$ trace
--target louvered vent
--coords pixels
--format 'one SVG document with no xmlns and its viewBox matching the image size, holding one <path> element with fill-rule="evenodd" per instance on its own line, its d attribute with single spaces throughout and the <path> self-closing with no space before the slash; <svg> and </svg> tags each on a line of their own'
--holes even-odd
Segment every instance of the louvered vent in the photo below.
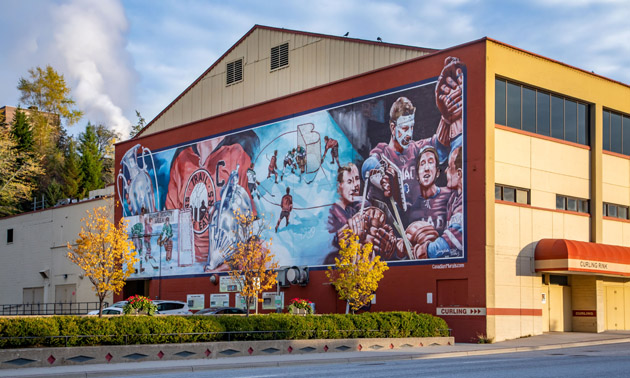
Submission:
<svg viewBox="0 0 630 378">
<path fill-rule="evenodd" d="M 273 47 L 271 50 L 271 69 L 272 71 L 285 66 L 288 66 L 289 62 L 289 44 L 288 42 L 281 45 Z"/>
<path fill-rule="evenodd" d="M 232 62 L 227 63 L 226 85 L 228 85 L 239 82 L 243 80 L 243 58 Z"/>
</svg>

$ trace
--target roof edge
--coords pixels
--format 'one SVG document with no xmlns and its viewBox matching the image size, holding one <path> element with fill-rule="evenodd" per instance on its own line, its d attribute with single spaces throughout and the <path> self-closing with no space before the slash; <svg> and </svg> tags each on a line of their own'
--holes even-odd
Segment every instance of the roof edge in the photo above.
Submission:
<svg viewBox="0 0 630 378">
<path fill-rule="evenodd" d="M 272 30 L 270 31 L 284 32 L 323 38 L 356 42 L 359 43 L 393 47 L 418 51 L 423 51 L 429 53 L 440 51 L 439 49 L 435 49 L 425 48 L 407 45 L 397 44 L 353 38 L 344 37 L 315 33 L 301 31 L 289 29 L 279 28 L 256 24 L 246 33 L 223 54 L 190 85 L 182 92 L 157 115 L 131 139 L 138 137 L 154 123 L 198 83 L 207 74 L 215 67 L 232 51 L 257 29 Z"/>
</svg>

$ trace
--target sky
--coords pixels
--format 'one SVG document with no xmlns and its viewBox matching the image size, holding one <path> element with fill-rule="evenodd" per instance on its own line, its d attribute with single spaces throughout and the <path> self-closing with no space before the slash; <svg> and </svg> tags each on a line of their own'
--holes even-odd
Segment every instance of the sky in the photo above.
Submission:
<svg viewBox="0 0 630 378">
<path fill-rule="evenodd" d="M 630 0 L 565 0 L 493 1 L 469 0 L 412 1 L 328 0 L 313 1 L 291 0 L 264 1 L 254 0 L 48 0 L 0 0 L 3 15 L 0 30 L 2 49 L 0 56 L 0 106 L 20 104 L 20 94 L 16 87 L 21 77 L 28 78 L 28 69 L 49 64 L 64 76 L 78 107 L 86 114 L 79 123 L 68 128 L 69 134 L 78 135 L 88 123 L 103 124 L 127 137 L 131 124 L 137 123 L 136 109 L 149 122 L 167 106 L 226 51 L 256 24 L 340 36 L 349 31 L 349 37 L 371 40 L 381 37 L 385 42 L 439 49 L 454 46 L 486 36 L 630 85 Z"/>
</svg>

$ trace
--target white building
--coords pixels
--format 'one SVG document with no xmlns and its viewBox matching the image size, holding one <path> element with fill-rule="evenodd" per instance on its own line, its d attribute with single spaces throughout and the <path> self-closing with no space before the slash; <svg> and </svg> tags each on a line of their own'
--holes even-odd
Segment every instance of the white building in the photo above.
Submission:
<svg viewBox="0 0 630 378">
<path fill-rule="evenodd" d="M 98 302 L 91 282 L 82 275 L 80 269 L 67 258 L 67 244 L 75 241 L 81 228 L 81 219 L 93 208 L 106 205 L 111 199 L 113 185 L 104 189 L 92 191 L 87 199 L 61 206 L 11 216 L 0 219 L 0 315 L 7 315 L 18 311 L 35 312 L 40 310 L 50 314 L 74 312 L 87 313 L 87 302 Z M 113 303 L 110 295 L 105 302 Z M 31 306 L 14 306 L 23 304 Z M 90 308 L 95 308 L 93 303 Z"/>
</svg>

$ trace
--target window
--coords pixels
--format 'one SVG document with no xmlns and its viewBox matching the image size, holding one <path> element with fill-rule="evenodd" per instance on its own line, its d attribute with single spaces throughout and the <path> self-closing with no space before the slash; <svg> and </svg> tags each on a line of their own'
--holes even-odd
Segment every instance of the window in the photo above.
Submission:
<svg viewBox="0 0 630 378">
<path fill-rule="evenodd" d="M 226 70 L 226 85 L 234 84 L 243 80 L 243 58 L 227 63 Z"/>
<path fill-rule="evenodd" d="M 12 229 L 7 229 L 7 236 L 6 240 L 7 244 L 13 243 L 13 229 L 11 228 Z"/>
<path fill-rule="evenodd" d="M 589 213 L 589 199 L 584 199 L 567 196 L 557 194 L 556 197 L 556 208 L 560 210 L 565 210 L 583 213 Z"/>
<path fill-rule="evenodd" d="M 495 123 L 534 133 L 585 145 L 589 143 L 588 135 L 589 131 L 588 108 L 587 104 L 567 98 L 561 95 L 554 94 L 538 89 L 528 87 L 502 79 L 496 78 L 495 83 Z M 627 126 L 630 132 L 630 117 Z M 630 155 L 630 144 L 627 151 Z M 630 143 L 630 134 L 628 139 Z"/>
<path fill-rule="evenodd" d="M 272 71 L 289 65 L 289 44 L 288 42 L 281 45 L 271 48 L 270 68 Z"/>
<path fill-rule="evenodd" d="M 568 286 L 568 278 L 567 276 L 551 275 L 549 277 L 549 283 L 552 284 L 557 285 Z"/>
<path fill-rule="evenodd" d="M 629 219 L 629 210 L 628 206 L 620 205 L 609 203 L 603 203 L 603 215 L 609 217 L 617 218 L 622 219 Z"/>
<path fill-rule="evenodd" d="M 609 151 L 626 155 L 630 155 L 630 116 L 606 110 L 603 110 L 603 149 Z"/>
<path fill-rule="evenodd" d="M 530 190 L 502 185 L 497 184 L 495 187 L 495 199 L 510 202 L 525 204 L 530 204 Z"/>
</svg>

